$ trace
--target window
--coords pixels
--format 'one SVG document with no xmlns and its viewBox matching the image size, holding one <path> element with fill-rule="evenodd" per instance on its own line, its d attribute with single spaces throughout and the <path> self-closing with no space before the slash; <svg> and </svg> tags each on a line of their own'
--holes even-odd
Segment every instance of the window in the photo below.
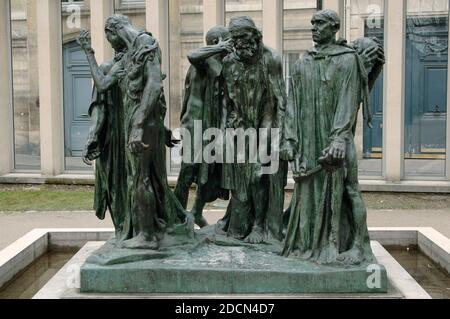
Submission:
<svg viewBox="0 0 450 319">
<path fill-rule="evenodd" d="M 92 88 L 92 82 L 88 63 L 84 53 L 78 44 L 76 40 L 79 35 L 81 30 L 90 30 L 90 1 L 63 1 L 61 16 L 63 67 L 63 99 L 64 121 L 64 135 L 65 169 L 69 171 L 92 171 L 93 168 L 85 165 L 81 159 L 88 136 L 90 124 L 89 108 L 91 100 Z"/>
<path fill-rule="evenodd" d="M 166 94 L 170 93 L 170 103 L 169 114 L 170 128 L 173 130 L 180 128 L 180 119 L 184 90 L 185 77 L 190 66 L 187 56 L 189 52 L 204 45 L 203 14 L 203 0 L 171 0 L 169 3 L 169 30 L 170 40 L 169 87 L 169 91 L 166 87 Z M 181 159 L 180 156 L 180 146 L 172 149 L 171 156 L 170 173 L 176 175 L 180 168 Z"/>
<path fill-rule="evenodd" d="M 115 0 L 114 5 L 114 12 L 117 14 L 121 14 L 125 15 L 129 17 L 133 26 L 139 29 L 146 29 L 146 15 L 145 11 L 146 5 L 145 0 Z"/>
<path fill-rule="evenodd" d="M 362 112 L 359 113 L 358 124 L 356 130 L 355 139 L 359 160 L 359 172 L 361 176 L 368 177 L 372 176 L 381 177 L 383 173 L 383 108 L 383 75 L 381 73 L 370 94 L 369 101 L 369 107 L 373 116 L 373 128 L 369 128 L 363 119 Z M 379 41 L 384 42 L 384 0 L 349 0 L 350 6 L 347 15 L 347 40 L 350 42 L 362 37 L 373 37 L 378 39 Z"/>
<path fill-rule="evenodd" d="M 226 8 L 225 6 L 226 16 L 226 25 L 228 26 L 231 18 L 238 16 L 250 16 L 254 21 L 257 27 L 262 31 L 263 23 L 262 4 L 263 6 L 262 0 L 225 0 Z"/>
<path fill-rule="evenodd" d="M 284 72 L 287 89 L 289 89 L 289 80 L 292 73 L 294 64 L 299 58 L 301 54 L 312 47 L 313 45 L 311 30 L 311 19 L 313 15 L 317 10 L 317 0 L 283 0 L 283 54 Z"/>
<path fill-rule="evenodd" d="M 448 17 L 448 0 L 407 0 L 406 37 L 405 112 L 404 124 L 405 166 L 405 177 L 445 177 L 446 171 L 446 159 L 447 103 L 448 45 L 448 32 L 449 28 Z"/>
<path fill-rule="evenodd" d="M 40 125 L 38 71 L 37 40 L 37 35 L 36 31 L 37 25 L 36 6 L 38 5 L 37 1 L 31 0 L 11 0 L 11 17 L 12 51 L 13 87 L 14 136 L 14 145 L 15 152 L 14 157 L 16 170 L 40 170 Z"/>
</svg>

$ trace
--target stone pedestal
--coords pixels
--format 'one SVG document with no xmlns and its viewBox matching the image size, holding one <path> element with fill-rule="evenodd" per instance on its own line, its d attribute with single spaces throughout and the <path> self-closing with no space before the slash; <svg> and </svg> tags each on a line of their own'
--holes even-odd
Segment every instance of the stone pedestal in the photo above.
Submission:
<svg viewBox="0 0 450 319">
<path fill-rule="evenodd" d="M 276 245 L 259 245 L 255 247 L 250 245 L 234 246 L 223 246 L 208 242 L 203 242 L 195 246 L 164 249 L 157 252 L 145 251 L 136 252 L 117 248 L 111 256 L 111 248 L 108 244 L 93 254 L 81 268 L 81 293 L 158 293 L 191 294 L 195 293 L 216 294 L 274 294 L 335 293 L 386 293 L 388 289 L 388 281 L 385 268 L 381 265 L 364 265 L 348 268 L 333 266 L 318 265 L 295 258 L 284 258 L 278 254 Z"/>
</svg>

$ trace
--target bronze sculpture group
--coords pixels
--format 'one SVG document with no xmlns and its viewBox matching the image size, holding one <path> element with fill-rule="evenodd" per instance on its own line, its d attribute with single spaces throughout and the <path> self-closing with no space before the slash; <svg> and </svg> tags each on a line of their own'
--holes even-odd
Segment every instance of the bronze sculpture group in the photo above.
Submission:
<svg viewBox="0 0 450 319">
<path fill-rule="evenodd" d="M 351 43 L 336 38 L 341 21 L 334 11 L 324 10 L 316 13 L 312 20 L 313 48 L 302 55 L 295 65 L 288 97 L 282 69 L 282 60 L 278 53 L 264 45 L 262 35 L 250 17 L 232 17 L 229 27 L 215 27 L 206 34 L 207 46 L 194 51 L 188 55 L 191 66 L 187 74 L 180 126 L 195 136 L 195 121 L 202 121 L 202 130 L 216 128 L 223 132 L 229 130 L 279 130 L 279 141 L 256 137 L 256 148 L 276 154 L 277 170 L 270 173 L 263 173 L 268 164 L 260 159 L 239 161 L 232 155 L 233 161 L 213 162 L 194 159 L 200 154 L 191 154 L 189 161 L 184 159 L 175 193 L 168 187 L 165 157 L 166 146 L 171 148 L 177 143 L 164 125 L 166 108 L 161 67 L 161 53 L 156 39 L 149 33 L 135 29 L 126 16 L 114 15 L 108 19 L 105 29 L 107 38 L 115 51 L 114 59 L 98 67 L 86 32 L 82 32 L 78 41 L 87 55 L 95 85 L 90 112 L 93 122 L 84 157 L 86 164 L 96 159 L 96 180 L 95 209 L 99 218 L 104 218 L 107 210 L 111 213 L 116 230 L 116 246 L 127 249 L 158 250 L 164 237 L 177 227 L 186 228 L 186 235 L 193 231 L 194 221 L 204 232 L 256 246 L 267 243 L 278 243 L 281 254 L 325 264 L 357 265 L 373 261 L 366 221 L 366 210 L 358 183 L 358 164 L 354 140 L 357 117 L 361 104 L 368 126 L 371 120 L 368 104 L 368 95 L 384 64 L 383 48 L 376 39 L 363 38 Z M 216 225 L 209 226 L 202 215 L 205 204 L 218 199 L 230 199 L 226 214 Z M 283 212 L 289 162 L 296 182 L 293 198 L 288 210 Z M 191 184 L 197 184 L 197 195 L 192 213 L 185 211 Z M 241 147 L 248 153 L 252 147 L 250 140 L 234 138 L 227 142 L 236 148 Z M 185 141 L 183 148 L 194 148 Z"/>
</svg>

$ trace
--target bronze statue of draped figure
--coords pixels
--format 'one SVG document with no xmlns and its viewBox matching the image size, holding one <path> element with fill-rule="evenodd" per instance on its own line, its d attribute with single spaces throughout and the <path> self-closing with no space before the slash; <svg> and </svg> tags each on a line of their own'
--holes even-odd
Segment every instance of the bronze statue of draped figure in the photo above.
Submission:
<svg viewBox="0 0 450 319">
<path fill-rule="evenodd" d="M 224 89 L 226 118 L 225 119 L 225 130 L 236 130 L 237 134 L 243 133 L 248 130 L 256 133 L 256 148 L 260 153 L 275 155 L 269 151 L 277 152 L 277 148 L 272 148 L 277 142 L 271 139 L 272 135 L 266 139 L 261 134 L 263 129 L 270 133 L 282 126 L 286 104 L 286 93 L 283 75 L 281 58 L 278 53 L 264 45 L 262 35 L 251 18 L 247 16 L 231 18 L 229 28 L 235 50 L 225 58 L 223 64 Z M 230 190 L 232 196 L 225 216 L 217 225 L 218 231 L 237 239 L 241 239 L 250 244 L 260 244 L 266 241 L 282 241 L 282 223 L 284 199 L 284 191 L 287 181 L 287 162 L 281 161 L 276 157 L 276 172 L 264 172 L 264 167 L 275 163 L 264 163 L 258 155 L 256 161 L 251 161 L 251 142 L 244 138 L 243 143 L 245 162 L 239 162 L 239 155 L 236 150 L 232 163 L 228 162 L 223 164 L 222 184 L 223 188 Z M 232 149 L 239 150 L 239 136 L 238 140 L 226 140 L 231 143 Z"/>
<path fill-rule="evenodd" d="M 228 28 L 217 26 L 207 32 L 206 37 L 207 46 L 196 49 L 189 53 L 187 57 L 191 65 L 188 70 L 185 82 L 185 89 L 180 120 L 182 129 L 189 133 L 190 140 L 183 137 L 183 159 L 175 193 L 185 209 L 187 205 L 190 187 L 194 182 L 197 186 L 196 196 L 192 211 L 196 224 L 200 227 L 209 226 L 203 215 L 203 210 L 206 204 L 218 199 L 229 200 L 229 191 L 222 188 L 221 184 L 222 176 L 222 163 L 213 162 L 209 163 L 203 159 L 203 148 L 197 150 L 195 146 L 195 138 L 199 135 L 203 137 L 204 132 L 209 129 L 223 129 L 224 100 L 223 93 L 224 92 L 222 71 L 224 57 L 233 50 Z M 205 146 L 212 141 L 202 140 L 201 146 Z M 200 124 L 197 129 L 196 122 Z"/>
<path fill-rule="evenodd" d="M 245 16 L 232 18 L 228 28 L 216 27 L 207 32 L 207 46 L 193 51 L 188 56 L 191 66 L 187 74 L 181 124 L 192 136 L 196 135 L 194 121 L 201 121 L 204 126 L 201 132 L 212 127 L 221 131 L 259 129 L 280 130 L 281 144 L 281 158 L 277 158 L 276 172 L 263 173 L 266 164 L 258 157 L 256 162 L 227 161 L 222 163 L 196 162 L 195 153 L 182 167 L 175 196 L 167 183 L 166 160 L 166 147 L 173 147 L 177 142 L 164 124 L 166 108 L 161 67 L 161 52 L 157 41 L 151 34 L 134 28 L 126 16 L 114 15 L 107 20 L 105 28 L 106 37 L 115 51 L 114 59 L 98 66 L 86 32 L 81 33 L 79 42 L 86 53 L 95 85 L 90 111 L 93 121 L 83 160 L 88 164 L 96 160 L 95 210 L 101 220 L 109 209 L 116 231 L 116 244 L 122 248 L 158 250 L 165 236 L 183 228 L 192 237 L 194 220 L 201 228 L 208 225 L 202 214 L 205 203 L 220 198 L 227 199 L 230 192 L 231 199 L 224 218 L 212 227 L 213 233 L 255 245 L 269 241 L 283 247 L 283 256 L 294 254 L 321 263 L 358 264 L 373 258 L 369 243 L 366 221 L 366 210 L 358 184 L 357 160 L 354 139 L 358 111 L 362 103 L 364 117 L 370 126 L 371 119 L 367 97 L 384 64 L 384 55 L 381 44 L 375 39 L 362 38 L 350 43 L 335 37 L 341 23 L 335 11 L 325 10 L 315 14 L 312 21 L 315 47 L 303 54 L 294 66 L 289 99 L 283 77 L 281 57 L 273 50 L 263 45 L 262 35 L 251 18 Z M 296 185 L 290 209 L 286 213 L 283 233 L 283 211 L 288 161 L 291 161 Z M 185 211 L 189 189 L 192 183 L 198 184 L 197 198 L 193 211 L 195 216 Z M 257 138 L 257 150 L 279 142 L 269 140 L 269 145 L 263 145 L 263 139 Z M 246 152 L 250 150 L 250 143 L 245 138 L 243 145 Z M 234 148 L 239 149 L 236 139 L 231 139 Z M 184 148 L 196 149 L 185 141 Z M 208 236 L 210 228 L 201 235 Z"/>
<path fill-rule="evenodd" d="M 110 211 L 116 231 L 116 244 L 122 248 L 158 250 L 163 237 L 179 225 L 188 228 L 193 234 L 193 220 L 183 208 L 169 187 L 167 179 L 166 164 L 166 146 L 173 147 L 177 141 L 173 140 L 171 132 L 164 126 L 166 107 L 163 86 L 164 75 L 161 70 L 161 52 L 157 41 L 151 34 L 134 28 L 127 17 L 122 15 L 113 15 L 106 21 L 105 30 L 107 39 L 116 52 L 113 60 L 98 66 L 86 31 L 82 32 L 78 40 L 87 57 L 94 82 L 94 91 L 90 111 L 93 121 L 84 157 L 86 163 L 96 159 L 96 174 L 95 207 L 97 215 L 101 219 L 105 218 L 106 209 Z"/>
<path fill-rule="evenodd" d="M 366 124 L 371 126 L 371 116 L 368 105 L 368 94 L 380 72 L 384 62 L 384 55 L 381 47 L 377 41 L 368 38 L 360 39 L 350 44 L 341 39 L 335 39 L 340 26 L 340 20 L 336 12 L 329 10 L 316 12 L 312 19 L 312 30 L 315 46 L 301 56 L 295 64 L 290 86 L 290 92 L 284 126 L 284 139 L 282 149 L 282 157 L 291 161 L 296 184 L 288 216 L 289 220 L 283 254 L 287 256 L 295 255 L 308 260 L 326 264 L 340 263 L 347 265 L 356 265 L 374 261 L 366 222 L 367 214 L 358 181 L 358 161 L 354 140 L 357 116 L 361 103 Z"/>
<path fill-rule="evenodd" d="M 367 263 L 376 263 L 370 244 L 366 218 L 367 213 L 358 183 L 358 165 L 354 138 L 358 113 L 362 105 L 364 117 L 370 127 L 371 119 L 368 95 L 385 62 L 382 47 L 375 39 L 363 38 L 351 43 L 335 38 L 341 23 L 335 11 L 325 10 L 316 13 L 312 19 L 314 47 L 302 55 L 295 65 L 288 97 L 283 72 L 281 55 L 264 45 L 262 34 L 249 16 L 232 17 L 228 27 L 215 27 L 206 34 L 207 46 L 192 51 L 188 56 L 191 65 L 186 76 L 181 125 L 184 130 L 182 167 L 175 194 L 169 187 L 166 169 L 166 148 L 178 144 L 164 124 L 166 109 L 161 66 L 161 51 L 157 41 L 150 33 L 135 29 L 125 15 L 114 15 L 107 19 L 105 29 L 107 39 L 115 51 L 114 59 L 98 66 L 86 31 L 80 33 L 79 42 L 86 54 L 95 84 L 89 112 L 93 121 L 84 155 L 86 164 L 96 161 L 95 210 L 101 220 L 110 211 L 115 228 L 115 237 L 88 256 L 80 271 L 80 287 L 82 293 L 256 293 L 387 292 L 388 281 L 385 268 L 377 264 L 377 287 L 370 287 Z M 216 225 L 209 226 L 202 213 L 206 203 L 231 196 L 225 215 Z M 291 205 L 283 220 L 284 204 L 289 162 L 296 182 Z M 193 183 L 197 184 L 197 196 L 192 213 L 186 211 L 189 189 Z M 206 152 L 195 153 L 198 141 Z M 194 223 L 203 228 L 194 231 Z M 222 138 L 212 138 L 211 131 Z"/>
</svg>

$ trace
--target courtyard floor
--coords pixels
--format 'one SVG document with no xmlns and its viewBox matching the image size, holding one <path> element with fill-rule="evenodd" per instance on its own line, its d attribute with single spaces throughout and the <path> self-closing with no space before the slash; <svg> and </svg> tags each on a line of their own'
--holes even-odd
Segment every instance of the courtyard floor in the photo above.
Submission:
<svg viewBox="0 0 450 319">
<path fill-rule="evenodd" d="M 92 211 L 93 187 L 86 186 L 16 185 L 0 185 L 0 250 L 4 248 L 34 228 L 113 228 L 112 222 L 109 216 L 103 221 L 98 220 Z M 364 193 L 364 198 L 369 209 L 368 218 L 369 227 L 432 227 L 446 236 L 450 238 L 450 194 L 406 194 L 384 193 Z M 208 211 L 205 215 L 209 223 L 214 223 L 223 216 L 227 203 L 223 201 L 218 201 L 205 207 Z M 289 191 L 286 195 L 286 204 L 290 203 L 291 194 Z M 189 207 L 196 193 L 192 192 Z"/>
</svg>

